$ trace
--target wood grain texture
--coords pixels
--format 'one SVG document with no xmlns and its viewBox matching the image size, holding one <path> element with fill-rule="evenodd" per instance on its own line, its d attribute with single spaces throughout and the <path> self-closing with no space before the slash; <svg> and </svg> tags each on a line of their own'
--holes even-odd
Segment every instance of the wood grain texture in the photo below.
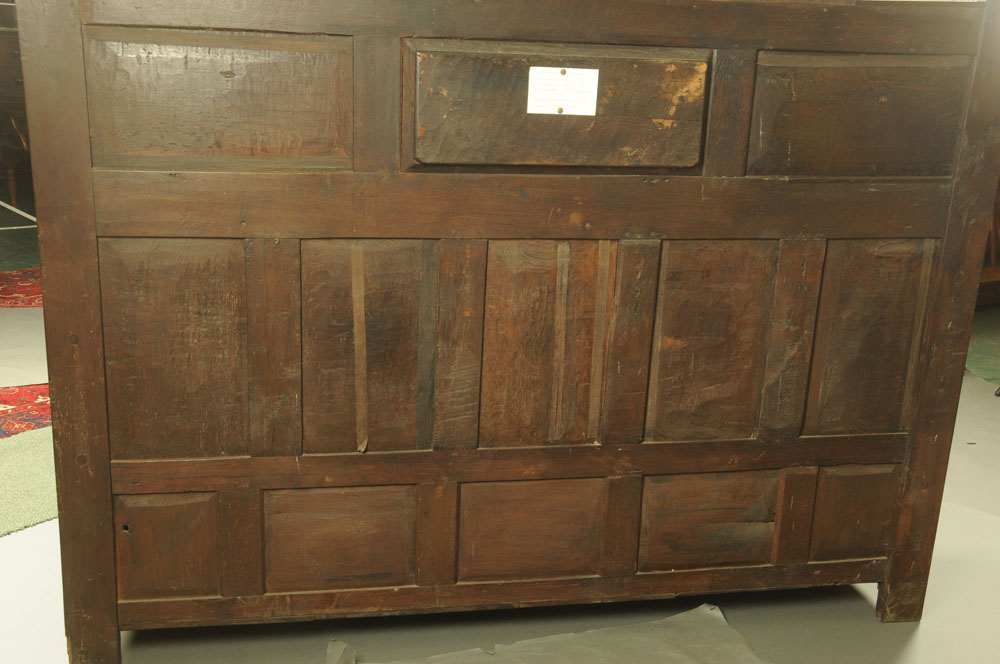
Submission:
<svg viewBox="0 0 1000 664">
<path fill-rule="evenodd" d="M 750 437 L 756 434 L 777 253 L 776 243 L 724 241 L 672 241 L 663 243 L 660 265 L 660 279 L 645 430 L 645 440 L 703 440 Z"/>
<path fill-rule="evenodd" d="M 660 242 L 644 240 L 623 240 L 618 243 L 614 292 L 612 302 L 604 385 L 600 441 L 604 444 L 637 443 L 642 441 L 649 379 L 649 359 L 651 351 L 660 255 Z"/>
<path fill-rule="evenodd" d="M 458 580 L 462 582 L 495 579 L 514 579 L 590 575 L 597 574 L 601 564 L 602 502 L 603 482 L 597 478 L 527 482 L 473 483 L 463 485 L 461 489 L 458 543 Z"/>
<path fill-rule="evenodd" d="M 889 546 L 890 527 L 893 521 L 899 487 L 899 475 L 897 466 L 844 466 L 820 469 L 816 489 L 816 502 L 809 555 L 811 561 L 865 558 L 885 556 Z"/>
<path fill-rule="evenodd" d="M 303 243 L 303 322 L 305 449 L 309 452 L 378 451 L 404 449 L 475 446 L 478 416 L 483 284 L 485 277 L 485 242 L 395 240 L 391 241 L 307 241 Z"/>
<path fill-rule="evenodd" d="M 262 456 L 283 454 L 296 455 L 302 451 L 302 419 L 301 386 L 302 381 L 301 328 L 300 246 L 298 241 L 250 239 L 245 242 L 247 293 L 246 297 L 248 362 L 249 442 L 251 454 Z"/>
<path fill-rule="evenodd" d="M 219 492 L 219 555 L 221 568 L 219 574 L 220 594 L 225 597 L 253 596 L 263 593 L 263 538 L 262 493 L 256 489 L 234 489 Z"/>
<path fill-rule="evenodd" d="M 301 247 L 303 394 L 303 451 L 307 453 L 321 451 L 354 451 L 357 446 L 355 351 L 353 292 L 350 243 L 303 241 Z"/>
<path fill-rule="evenodd" d="M 521 581 L 499 584 L 491 582 L 458 584 L 449 586 L 286 593 L 275 593 L 253 598 L 184 600 L 147 602 L 122 602 L 119 606 L 123 629 L 143 629 L 152 627 L 281 622 L 303 618 L 345 617 L 436 612 L 444 605 L 458 609 L 496 609 L 607 602 L 631 599 L 667 599 L 704 593 L 706 587 L 716 592 L 784 589 L 874 582 L 884 574 L 885 560 L 877 559 L 803 565 L 685 570 L 610 578 L 594 577 Z"/>
<path fill-rule="evenodd" d="M 601 387 L 593 382 L 594 353 L 603 354 L 604 346 L 595 346 L 595 326 L 607 326 L 607 320 L 596 320 L 599 298 L 608 296 L 609 282 L 599 283 L 600 264 L 610 262 L 610 253 L 601 257 L 598 242 L 498 241 L 489 244 L 486 286 L 480 426 L 480 446 L 516 446 L 561 443 L 591 443 L 591 409 L 600 408 L 591 401 L 591 392 Z"/>
<path fill-rule="evenodd" d="M 357 488 L 296 490 L 267 492 L 264 497 L 265 584 L 268 593 L 301 590 L 408 585 L 415 582 L 417 492 L 414 487 L 390 486 Z"/>
<path fill-rule="evenodd" d="M 766 364 L 761 397 L 760 427 L 757 434 L 762 440 L 779 444 L 793 442 L 802 431 L 819 297 L 826 252 L 826 242 L 822 240 L 781 240 L 778 244 L 778 260 L 774 286 Z"/>
<path fill-rule="evenodd" d="M 777 511 L 776 515 L 774 547 L 772 554 L 772 563 L 779 565 L 806 563 L 809 559 L 817 485 L 818 467 L 798 467 L 788 469 L 781 473 L 776 501 Z"/>
<path fill-rule="evenodd" d="M 643 480 L 642 475 L 635 475 L 611 477 L 605 481 L 604 494 L 605 507 L 600 570 L 601 575 L 609 577 L 632 575 L 636 573 L 641 521 Z"/>
<path fill-rule="evenodd" d="M 1000 95 L 1000 6 L 993 0 L 988 5 L 962 131 L 947 233 L 941 247 L 942 258 L 929 294 L 931 301 L 917 373 L 917 387 L 912 405 L 912 439 L 900 494 L 898 515 L 890 539 L 892 552 L 886 578 L 879 588 L 878 613 L 884 621 L 919 620 L 922 612 L 962 379 L 985 240 L 990 224 L 995 186 L 1000 178 L 1000 135 L 995 129 L 1000 122 L 1000 110 L 995 101 Z"/>
<path fill-rule="evenodd" d="M 46 348 L 52 404 L 54 455 L 58 494 L 62 587 L 67 652 L 73 664 L 117 664 L 121 657 L 116 604 L 115 528 L 113 524 L 106 394 L 104 378 L 104 342 L 94 216 L 89 131 L 83 111 L 87 100 L 79 7 L 76 0 L 19 0 L 17 9 L 25 91 L 30 99 L 28 106 L 32 169 L 36 182 L 45 182 L 35 193 L 36 212 L 39 219 L 39 247 L 45 266 L 41 272 L 45 294 Z"/>
<path fill-rule="evenodd" d="M 971 62 L 969 57 L 764 54 L 759 57 L 747 172 L 753 174 L 886 176 L 896 175 L 931 176 L 949 175 L 952 171 Z"/>
<path fill-rule="evenodd" d="M 399 39 L 393 36 L 366 35 L 356 35 L 353 39 L 354 131 L 353 167 L 356 172 L 393 170 L 398 168 L 400 148 L 400 124 L 384 119 L 399 117 L 400 109 L 401 45 Z"/>
<path fill-rule="evenodd" d="M 448 0 L 426 0 L 418 4 L 401 0 L 358 0 L 279 7 L 266 0 L 227 0 L 206 5 L 196 0 L 148 0 L 139 7 L 124 0 L 85 0 L 83 16 L 87 23 L 138 24 L 262 29 L 295 32 L 348 34 L 355 30 L 383 34 L 422 34 L 458 38 L 505 39 L 723 48 L 774 49 L 817 51 L 836 50 L 888 53 L 973 53 L 983 10 L 979 3 L 928 6 L 907 3 L 846 5 L 805 3 L 789 6 L 768 2 L 671 2 L 666 5 L 635 0 L 619 1 L 611 18 L 604 0 L 562 0 L 546 4 L 543 11 L 531 0 L 512 0 L 502 3 L 455 3 Z"/>
<path fill-rule="evenodd" d="M 751 123 L 751 111 L 753 107 L 754 85 L 757 68 L 757 53 L 753 50 L 716 50 L 713 56 L 711 80 L 711 96 L 709 104 L 703 170 L 703 175 L 739 177 L 745 175 Z"/>
<path fill-rule="evenodd" d="M 126 494 L 192 490 L 211 491 L 233 485 L 266 489 L 378 485 L 396 482 L 411 484 L 447 481 L 465 482 L 558 479 L 628 475 L 642 472 L 659 475 L 690 473 L 780 469 L 795 465 L 816 466 L 840 465 L 848 463 L 897 464 L 905 455 L 906 433 L 851 436 L 805 436 L 793 445 L 770 445 L 754 439 L 703 441 L 592 446 L 575 445 L 515 448 L 491 448 L 426 451 L 381 452 L 377 455 L 341 454 L 307 454 L 301 457 L 151 461 L 113 461 L 113 486 L 116 493 Z"/>
<path fill-rule="evenodd" d="M 119 599 L 144 599 L 186 596 L 211 596 L 220 594 L 220 521 L 219 496 L 215 492 L 178 494 L 124 496 L 115 498 L 115 520 Z"/>
<path fill-rule="evenodd" d="M 414 50 L 415 101 L 414 113 L 415 160 L 425 164 L 609 166 L 620 167 L 693 166 L 700 161 L 702 125 L 708 64 L 706 51 L 547 44 L 432 40 L 410 40 L 406 46 Z M 526 113 L 529 90 L 529 70 L 533 67 L 598 69 L 599 75 L 595 116 Z"/>
<path fill-rule="evenodd" d="M 916 329 L 921 328 L 924 303 L 919 300 L 926 262 L 935 249 L 935 243 L 921 240 L 881 241 L 831 241 L 828 246 L 825 272 L 820 299 L 808 398 L 803 432 L 809 434 L 875 433 L 902 430 L 904 406 L 909 384 L 912 380 L 911 351 Z"/>
<path fill-rule="evenodd" d="M 483 310 L 485 294 L 487 241 L 473 240 L 469 241 L 443 241 L 440 246 L 437 321 L 437 349 L 433 391 L 433 446 L 438 449 L 475 448 L 478 441 L 483 329 Z"/>
<path fill-rule="evenodd" d="M 395 175 L 207 173 L 181 172 L 166 173 L 96 170 L 94 176 L 98 231 L 103 236 L 162 236 L 168 227 L 174 236 L 330 238 L 639 239 L 863 238 L 941 237 L 947 215 L 951 183 L 945 179 L 910 181 L 842 181 L 634 176 L 555 177 L 541 175 L 412 173 Z"/>
<path fill-rule="evenodd" d="M 773 472 L 745 472 L 646 477 L 642 493 L 642 520 L 639 547 L 639 571 L 645 571 L 770 563 L 775 527 L 776 499 L 779 475 Z"/>
<path fill-rule="evenodd" d="M 418 487 L 418 506 L 416 530 L 416 582 L 421 585 L 441 585 L 454 583 L 456 579 L 456 562 L 459 485 L 454 482 L 425 483 Z"/>
<path fill-rule="evenodd" d="M 115 322 L 105 330 L 105 344 L 111 453 L 113 458 L 158 458 L 239 455 L 248 453 L 248 419 L 245 262 L 243 242 L 229 240 L 144 239 L 138 240 L 101 240 L 100 245 L 103 311 L 107 320 Z"/>
<path fill-rule="evenodd" d="M 94 165 L 133 168 L 257 169 L 350 168 L 353 143 L 353 82 L 352 39 L 344 37 L 87 27 L 85 48 Z"/>
</svg>

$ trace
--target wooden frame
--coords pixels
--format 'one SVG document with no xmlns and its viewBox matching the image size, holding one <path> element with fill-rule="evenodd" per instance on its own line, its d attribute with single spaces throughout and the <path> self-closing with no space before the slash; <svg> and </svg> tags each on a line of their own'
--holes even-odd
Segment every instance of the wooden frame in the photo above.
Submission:
<svg viewBox="0 0 1000 664">
<path fill-rule="evenodd" d="M 612 27 L 601 2 L 511 3 L 308 2 L 285 8 L 266 2 L 31 0 L 18 5 L 40 233 L 56 455 L 67 635 L 72 662 L 119 662 L 119 630 L 673 596 L 714 592 L 878 581 L 882 620 L 918 620 L 922 610 L 975 296 L 1000 168 L 1000 3 L 787 4 L 776 2 L 619 2 Z M 402 40 L 413 37 L 713 49 L 701 163 L 693 170 L 483 164 L 423 171 L 412 167 L 413 97 Z M 213 148 L 194 127 L 182 154 L 160 144 L 157 160 L 96 162 L 86 93 L 96 70 L 84 46 L 97 37 L 142 42 L 140 24 L 168 30 L 213 28 L 227 49 L 245 48 L 231 30 L 321 34 L 352 41 L 352 86 L 351 152 L 342 149 L 331 168 L 296 162 L 296 126 L 276 127 L 266 150 L 228 134 Z M 760 51 L 882 53 L 881 66 L 931 62 L 939 79 L 965 89 L 954 147 L 904 164 L 867 163 L 862 140 L 852 164 L 809 161 L 789 175 L 759 163 L 745 176 L 754 127 Z M 158 454 L 156 437 L 128 428 L 126 325 L 188 306 L 156 281 L 187 278 L 205 274 L 207 303 L 223 302 L 243 344 L 227 380 L 236 413 L 211 441 L 222 453 Z M 869 319 L 834 316 L 838 301 L 865 302 L 876 312 L 881 287 L 906 295 L 866 352 L 897 355 L 876 366 L 889 380 L 894 421 L 836 419 L 853 386 L 812 351 L 865 335 Z M 316 588 L 293 550 L 253 547 L 271 532 L 295 533 L 295 509 L 317 522 L 332 506 L 352 515 L 374 504 L 363 546 L 386 551 L 385 569 L 356 564 L 369 582 L 330 567 Z M 466 536 L 503 553 L 511 543 L 490 529 L 468 527 L 462 492 L 474 504 L 493 501 L 535 533 L 551 532 L 543 511 L 523 507 L 542 499 L 574 527 L 556 531 L 579 545 L 567 567 L 524 573 L 522 558 L 469 558 Z M 745 558 L 690 570 L 656 543 L 668 532 L 695 539 L 716 525 L 663 514 L 664 505 L 707 477 L 715 482 Z M 686 378 L 669 345 L 707 336 L 682 294 L 699 284 L 735 329 L 768 323 L 742 342 L 738 357 L 755 357 L 736 393 L 716 400 L 711 389 L 730 367 L 712 353 Z M 518 362 L 502 349 L 520 343 L 503 302 L 530 309 L 523 293 L 543 292 L 551 277 L 555 326 L 551 355 L 558 379 L 537 385 L 501 373 Z M 311 385 L 303 347 L 358 393 L 336 417 L 351 418 L 343 448 L 332 424 L 310 439 Z M 150 572 L 124 563 L 159 527 L 190 533 L 200 567 L 164 590 L 158 583 L 169 561 Z M 749 293 L 753 310 L 720 297 L 703 275 L 723 272 L 739 256 L 736 287 L 767 274 Z M 733 417 L 749 421 L 710 438 L 694 411 L 719 413 L 728 401 L 745 405 Z M 502 431 L 528 416 L 545 419 L 542 445 Z M 828 536 L 851 509 L 864 511 L 865 526 L 834 542 Z M 487 436 L 459 404 L 501 412 Z M 848 61 L 837 60 L 791 73 L 813 83 Z M 172 241 L 200 248 L 168 263 L 152 258 Z M 259 57 L 260 66 L 295 77 L 290 55 Z M 413 353 L 396 355 L 372 329 L 394 331 Z M 851 281 L 854 269 L 880 283 L 871 301 Z M 940 170 L 944 151 L 955 149 L 950 175 L 918 172 L 926 162 Z M 746 486 L 765 497 L 763 518 L 741 499 Z M 299 43 L 296 58 L 341 67 Z M 682 425 L 642 428 L 646 411 Z M 205 80 L 222 85 L 243 73 L 223 68 Z M 247 155 L 260 148 L 277 161 L 247 166 Z M 697 387 L 694 407 L 678 407 L 685 384 Z M 519 387 L 548 397 L 510 405 Z M 412 547 L 393 538 L 399 522 L 412 532 Z M 539 263 L 530 274 L 517 260 L 526 251 Z M 224 561 L 217 575 L 198 546 Z M 179 335 L 155 350 L 167 353 L 184 343 Z M 154 366 L 156 354 L 139 348 L 143 366 Z M 881 496 L 874 512 L 865 511 L 866 496 Z M 804 64 L 768 55 L 769 65 Z M 788 129 L 788 150 L 804 135 Z M 876 101 L 892 105 L 892 86 Z M 540 539 L 537 554 L 559 544 Z M 502 280 L 524 287 L 507 294 Z M 930 80 L 904 71 L 900 80 Z M 314 132 L 340 131 L 316 122 Z"/>
</svg>

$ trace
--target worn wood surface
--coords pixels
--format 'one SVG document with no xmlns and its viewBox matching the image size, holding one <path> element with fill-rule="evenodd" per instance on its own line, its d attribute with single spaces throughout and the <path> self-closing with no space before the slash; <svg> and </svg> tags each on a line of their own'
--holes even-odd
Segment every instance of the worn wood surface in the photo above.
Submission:
<svg viewBox="0 0 1000 664">
<path fill-rule="evenodd" d="M 971 327 L 977 282 L 992 210 L 994 191 L 1000 175 L 1000 108 L 995 101 L 1000 97 L 1000 8 L 995 0 L 989 4 L 962 128 L 947 233 L 942 243 L 940 263 L 929 296 L 931 302 L 920 353 L 911 412 L 913 434 L 903 472 L 903 483 L 890 541 L 890 562 L 885 580 L 879 587 L 878 612 L 884 621 L 919 620 L 922 613 L 947 466 Z"/>
<path fill-rule="evenodd" d="M 94 183 L 99 233 L 106 236 L 162 236 L 167 230 L 173 236 L 244 237 L 470 238 L 637 239 L 863 238 L 940 237 L 944 231 L 951 188 L 949 179 L 848 181 L 842 180 L 628 176 L 549 176 L 412 173 L 388 175 L 214 173 L 95 170 Z"/>
<path fill-rule="evenodd" d="M 112 167 L 214 169 L 225 170 L 347 168 L 351 163 L 353 141 L 352 42 L 347 37 L 266 35 L 262 34 L 88 27 L 85 42 L 94 166 Z"/>
<path fill-rule="evenodd" d="M 640 2 L 498 3 L 393 0 L 297 3 L 89 0 L 45 0 L 26 10 L 25 70 L 41 154 L 36 155 L 64 547 L 94 552 L 86 567 L 65 561 L 67 625 L 73 662 L 117 662 L 118 629 L 666 597 L 695 593 L 879 581 L 884 619 L 915 619 L 922 607 L 973 290 L 1000 165 L 995 102 L 1000 33 L 975 54 L 985 8 L 969 3 Z M 526 114 L 526 69 L 535 65 L 599 69 L 598 114 L 591 118 Z"/>
<path fill-rule="evenodd" d="M 104 345 L 88 121 L 85 112 L 87 95 L 82 50 L 79 8 L 76 0 L 19 0 L 17 10 L 25 91 L 27 95 L 32 167 L 35 182 L 44 183 L 35 193 L 45 303 L 46 347 L 52 409 L 55 468 L 58 493 L 61 564 L 67 653 L 73 664 L 116 664 L 121 653 L 116 604 L 115 530 L 113 522 L 104 359 Z"/>
<path fill-rule="evenodd" d="M 747 172 L 751 174 L 877 176 L 947 176 L 952 171 L 962 109 L 970 72 L 971 57 L 762 54 L 758 61 Z"/>
<path fill-rule="evenodd" d="M 708 65 L 706 52 L 664 49 L 599 47 L 434 40 L 415 40 L 407 43 L 415 51 L 412 61 L 416 71 L 406 73 L 415 77 L 414 108 L 403 110 L 414 114 L 415 160 L 425 164 L 608 166 L 627 167 L 690 167 L 699 163 Z M 533 67 L 598 69 L 599 75 L 595 116 L 526 113 L 529 91 L 529 70 Z"/>
</svg>

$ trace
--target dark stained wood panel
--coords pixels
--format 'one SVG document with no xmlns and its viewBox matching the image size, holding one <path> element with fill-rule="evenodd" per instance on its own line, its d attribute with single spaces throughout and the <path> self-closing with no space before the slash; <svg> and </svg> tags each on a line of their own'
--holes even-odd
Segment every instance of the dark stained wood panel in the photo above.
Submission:
<svg viewBox="0 0 1000 664">
<path fill-rule="evenodd" d="M 896 466 L 843 466 L 820 469 L 817 486 L 810 552 L 810 560 L 814 561 L 864 558 L 885 556 L 888 550 L 890 531 L 894 516 L 896 502 L 899 491 L 899 477 Z"/>
<path fill-rule="evenodd" d="M 769 325 L 772 290 L 776 267 L 777 243 L 761 241 L 664 241 L 660 263 L 660 280 L 645 429 L 645 440 L 702 440 L 753 437 L 756 432 Z"/>
<path fill-rule="evenodd" d="M 113 236 L 163 236 L 166 227 L 174 236 L 355 238 L 606 239 L 729 239 L 941 237 L 947 217 L 951 181 L 944 179 L 904 181 L 789 180 L 773 178 L 617 176 L 556 177 L 549 175 L 410 173 L 388 175 L 177 172 L 94 171 L 95 202 L 99 234 Z"/>
<path fill-rule="evenodd" d="M 174 494 L 120 496 L 115 498 L 114 509 L 118 582 L 119 599 L 144 599 L 189 596 L 220 595 L 220 522 L 218 493 L 182 493 Z"/>
<path fill-rule="evenodd" d="M 483 332 L 483 311 L 485 292 L 487 242 L 482 240 L 465 241 L 445 241 L 440 244 L 439 273 L 437 348 L 433 390 L 433 445 L 436 449 L 459 448 L 475 448 L 478 438 Z"/>
<path fill-rule="evenodd" d="M 772 472 L 741 472 L 645 477 L 642 498 L 642 521 L 639 550 L 639 571 L 667 570 L 743 564 L 763 564 L 771 561 L 775 526 L 776 502 L 779 474 Z"/>
<path fill-rule="evenodd" d="M 637 443 L 642 441 L 649 379 L 649 360 L 651 351 L 660 255 L 660 241 L 651 240 L 622 240 L 618 245 L 614 295 L 612 300 L 601 422 L 601 444 Z"/>
<path fill-rule="evenodd" d="M 345 37 L 91 27 L 86 30 L 86 58 L 94 165 L 139 168 L 250 169 L 350 168 L 353 143 L 353 40 Z"/>
<path fill-rule="evenodd" d="M 480 447 L 537 445 L 555 443 L 593 443 L 598 437 L 600 377 L 595 375 L 595 367 L 603 367 L 608 306 L 613 285 L 611 247 L 607 242 L 498 241 L 490 243 L 487 268 L 480 425 Z"/>
<path fill-rule="evenodd" d="M 415 98 L 414 115 L 414 158 L 423 164 L 617 166 L 695 166 L 700 160 L 708 58 L 708 51 L 520 43 L 432 40 L 411 40 L 406 45 L 413 50 Z M 529 71 L 533 67 L 598 69 L 597 112 L 594 116 L 528 113 Z"/>
<path fill-rule="evenodd" d="M 140 5 L 123 0 L 84 0 L 82 11 L 84 22 L 263 29 L 297 32 L 349 33 L 354 30 L 384 34 L 425 34 L 459 38 L 508 39 L 726 48 L 826 50 L 903 53 L 974 53 L 983 12 L 982 3 L 957 3 L 929 8 L 921 3 L 869 3 L 850 5 L 801 3 L 786 6 L 775 2 L 724 2 L 708 0 L 692 4 L 620 0 L 610 16 L 606 0 L 562 0 L 546 3 L 542 11 L 534 0 L 508 0 L 502 3 L 457 3 L 452 0 L 376 0 L 279 6 L 267 0 L 204 3 L 199 0 L 147 0 Z"/>
<path fill-rule="evenodd" d="M 912 393 L 914 343 L 918 345 L 926 299 L 927 284 L 936 253 L 936 242 L 924 240 L 831 241 L 828 246 L 825 272 L 820 298 L 804 430 L 806 434 L 878 433 L 904 430 Z"/>
<path fill-rule="evenodd" d="M 601 507 L 604 481 L 596 479 L 583 479 L 525 482 L 475 483 L 461 485 L 458 543 L 458 581 L 467 581 L 512 578 L 541 578 L 597 574 L 601 561 L 601 535 L 604 523 Z"/>
<path fill-rule="evenodd" d="M 301 453 L 302 446 L 301 373 L 300 248 L 298 240 L 271 240 L 249 239 L 245 244 L 247 295 L 247 326 L 249 382 L 249 424 L 251 453 L 260 456 Z"/>
<path fill-rule="evenodd" d="M 357 387 L 355 377 L 354 313 L 352 291 L 351 246 L 349 242 L 321 242 L 302 241 L 301 248 L 303 395 L 303 452 L 343 452 L 357 449 Z"/>
<path fill-rule="evenodd" d="M 474 447 L 478 420 L 480 354 L 486 245 L 482 242 L 415 240 L 321 241 L 304 241 L 302 251 L 303 322 L 304 448 L 306 452 L 427 449 L 439 443 L 443 447 Z"/>
<path fill-rule="evenodd" d="M 231 488 L 219 492 L 220 532 L 220 594 L 226 597 L 253 596 L 263 593 L 263 543 L 262 492 L 256 489 Z"/>
<path fill-rule="evenodd" d="M 809 559 L 810 547 L 817 487 L 818 468 L 805 466 L 786 469 L 781 475 L 776 502 L 777 507 L 774 546 L 772 562 L 779 565 L 806 563 Z"/>
<path fill-rule="evenodd" d="M 267 592 L 406 585 L 414 583 L 416 578 L 416 527 L 417 493 L 412 485 L 337 489 L 292 490 L 267 492 L 264 498 L 264 521 L 265 575 Z"/>
<path fill-rule="evenodd" d="M 243 242 L 226 240 L 140 239 L 109 239 L 100 241 L 102 305 L 106 321 L 105 345 L 111 456 L 119 459 L 170 458 L 241 455 L 248 453 L 248 419 L 245 255 Z"/>
<path fill-rule="evenodd" d="M 897 464 L 905 455 L 907 437 L 906 433 L 848 436 L 807 436 L 790 445 L 771 445 L 755 439 L 715 441 L 708 445 L 701 441 L 627 445 L 566 445 L 545 447 L 460 449 L 454 450 L 384 452 L 377 454 L 308 454 L 301 457 L 268 457 L 154 461 L 117 461 L 113 463 L 113 487 L 116 493 L 127 494 L 195 490 L 217 490 L 233 485 L 265 489 L 383 485 L 393 482 L 411 484 L 425 483 L 564 479 L 645 473 L 659 475 L 746 470 L 775 470 L 797 465 L 816 466 L 842 465 L 848 463 Z"/>
<path fill-rule="evenodd" d="M 45 302 L 45 341 L 52 409 L 54 464 L 59 500 L 59 544 L 62 555 L 62 596 L 67 655 L 72 662 L 117 662 L 120 657 L 120 637 L 116 603 L 115 530 L 113 522 L 104 345 L 89 133 L 86 112 L 86 89 L 79 5 L 76 0 L 22 0 L 15 9 L 23 63 L 24 90 L 30 100 L 27 110 L 31 136 L 31 160 L 35 182 L 42 183 L 35 191 L 36 214 L 43 220 L 38 229 L 39 250 L 46 266 L 42 271 Z"/>
<path fill-rule="evenodd" d="M 421 585 L 440 585 L 455 583 L 458 513 L 459 484 L 453 482 L 422 483 L 418 488 L 418 506 L 416 531 L 417 583 Z"/>
<path fill-rule="evenodd" d="M 802 430 L 815 325 L 827 243 L 822 240 L 781 240 L 778 244 L 778 254 L 764 382 L 761 395 L 761 410 L 758 437 L 773 444 L 798 443 L 797 439 Z"/>
<path fill-rule="evenodd" d="M 834 55 L 813 55 L 764 53 L 759 56 L 747 173 L 756 174 L 885 176 L 938 176 L 950 174 L 955 160 L 960 123 L 972 62 L 969 57 Z"/>
<path fill-rule="evenodd" d="M 502 583 L 490 582 L 468 582 L 442 587 L 407 586 L 391 588 L 265 594 L 258 597 L 232 599 L 224 598 L 122 602 L 118 605 L 123 629 L 245 623 L 287 622 L 286 615 L 307 616 L 311 619 L 440 612 L 442 604 L 459 609 L 509 609 L 513 607 L 546 606 L 577 603 L 584 604 L 629 600 L 639 596 L 660 600 L 701 593 L 705 587 L 719 592 L 765 590 L 875 582 L 884 575 L 885 560 L 870 559 L 805 565 L 736 567 L 661 572 L 623 577 L 576 577 L 542 580 L 519 580 Z"/>
<path fill-rule="evenodd" d="M 718 50 L 713 55 L 711 81 L 711 96 L 709 104 L 703 174 L 711 176 L 728 176 L 739 177 L 745 175 L 755 80 L 757 68 L 757 53 L 753 50 Z"/>
</svg>

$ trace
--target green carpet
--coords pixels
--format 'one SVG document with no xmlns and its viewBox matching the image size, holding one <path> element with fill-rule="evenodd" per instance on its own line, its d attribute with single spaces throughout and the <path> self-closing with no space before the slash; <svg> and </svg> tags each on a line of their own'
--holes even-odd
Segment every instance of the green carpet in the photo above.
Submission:
<svg viewBox="0 0 1000 664">
<path fill-rule="evenodd" d="M 1000 306 L 983 307 L 976 311 L 966 366 L 969 371 L 994 384 L 1000 384 Z"/>
<path fill-rule="evenodd" d="M 51 426 L 0 439 L 0 537 L 54 518 L 57 514 L 55 475 Z"/>
</svg>

